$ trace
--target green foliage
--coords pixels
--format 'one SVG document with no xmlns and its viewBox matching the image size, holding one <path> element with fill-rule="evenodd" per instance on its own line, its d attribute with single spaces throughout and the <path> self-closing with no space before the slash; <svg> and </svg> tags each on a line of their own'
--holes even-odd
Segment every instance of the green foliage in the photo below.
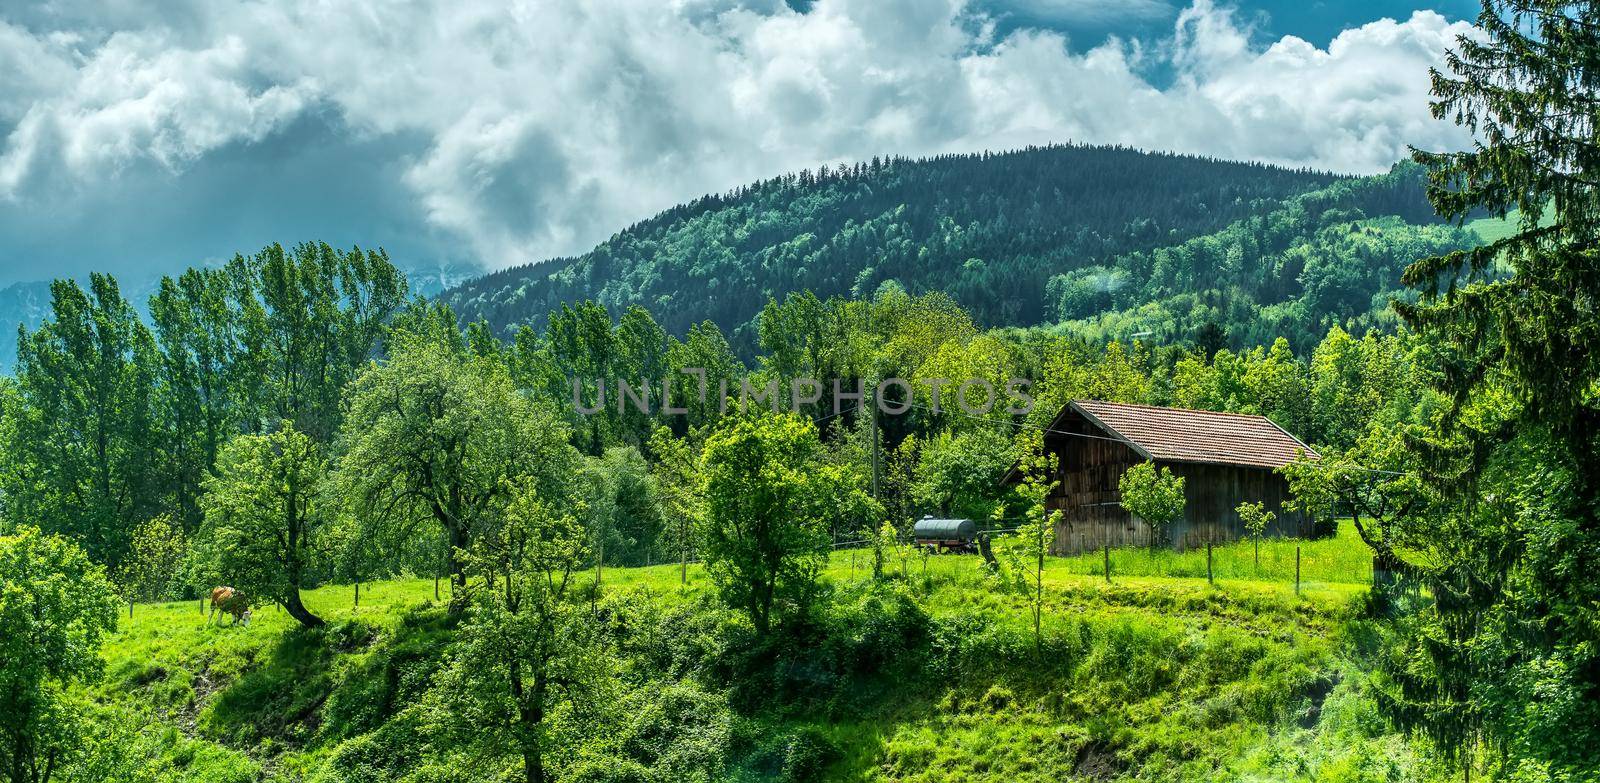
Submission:
<svg viewBox="0 0 1600 783">
<path fill-rule="evenodd" d="M 1252 539 L 1256 549 L 1257 564 L 1259 565 L 1259 546 L 1260 540 L 1267 530 L 1276 519 L 1276 512 L 1266 511 L 1264 502 L 1245 502 L 1238 505 L 1236 510 L 1245 529 Z"/>
<path fill-rule="evenodd" d="M 872 572 L 874 580 L 882 580 L 890 575 L 894 560 L 903 557 L 900 534 L 892 522 L 885 520 L 875 528 L 869 525 L 862 529 L 862 534 L 866 539 L 873 556 L 873 565 Z"/>
<path fill-rule="evenodd" d="M 662 533 L 662 511 L 650 466 L 638 449 L 630 446 L 615 446 L 607 449 L 601 457 L 586 459 L 583 473 L 589 484 L 587 506 L 590 512 L 591 548 L 597 559 L 603 557 L 605 563 L 631 566 L 645 565 L 648 560 L 661 560 L 655 546 Z"/>
<path fill-rule="evenodd" d="M 910 494 L 916 506 L 954 517 L 988 520 L 1005 505 L 1008 493 L 1001 480 L 1015 461 L 1014 444 L 1007 435 L 995 428 L 975 428 L 959 433 L 944 431 L 918 443 L 919 449 L 911 479 Z"/>
<path fill-rule="evenodd" d="M 66 279 L 51 285 L 51 316 L 34 332 L 20 334 L 15 394 L 5 411 L 11 433 L 0 478 L 11 510 L 47 530 L 74 535 L 97 561 L 119 569 L 137 525 L 168 512 L 187 534 L 199 527 L 201 485 L 224 442 L 237 433 L 257 433 L 283 418 L 324 444 L 337 430 L 343 385 L 367 362 L 405 294 L 405 281 L 382 252 L 338 251 L 325 244 L 302 244 L 288 250 L 275 244 L 250 257 L 237 256 L 222 269 L 191 270 L 175 280 L 165 278 L 149 304 L 151 326 L 144 325 L 111 276 L 92 274 L 88 292 Z"/>
<path fill-rule="evenodd" d="M 219 451 L 216 473 L 206 481 L 202 503 L 205 519 L 194 548 L 194 573 L 204 580 L 196 586 L 204 595 L 208 585 L 229 585 L 243 591 L 247 598 L 262 598 L 275 601 L 305 626 L 316 627 L 324 622 L 305 608 L 299 592 L 326 555 L 323 539 L 336 504 L 327 494 L 324 457 L 316 443 L 286 419 L 269 435 L 238 435 Z"/>
<path fill-rule="evenodd" d="M 16 393 L 7 409 L 12 438 L 7 442 L 3 473 L 8 512 L 49 532 L 71 535 L 96 560 L 116 569 L 127 555 L 131 532 L 137 525 L 161 512 L 161 490 L 157 465 L 159 430 L 153 403 L 156 347 L 150 332 L 139 320 L 112 277 L 96 274 L 87 293 L 71 280 L 52 283 L 52 317 L 35 332 L 20 336 Z"/>
<path fill-rule="evenodd" d="M 1593 466 L 1600 460 L 1600 350 L 1600 319 L 1590 304 L 1600 295 L 1600 273 L 1594 239 L 1600 228 L 1600 194 L 1596 194 L 1591 68 L 1600 47 L 1600 8 L 1595 3 L 1485 0 L 1475 34 L 1459 36 L 1443 70 L 1432 73 L 1433 113 L 1475 131 L 1473 148 L 1458 152 L 1415 152 L 1415 158 L 1429 169 L 1429 200 L 1449 220 L 1519 213 L 1516 229 L 1479 248 L 1424 257 L 1406 270 L 1403 280 L 1421 291 L 1419 302 L 1398 309 L 1407 322 L 1440 345 L 1441 373 L 1434 386 L 1452 402 L 1440 431 L 1404 444 L 1417 462 L 1421 499 L 1392 525 L 1393 545 L 1419 571 L 1433 599 L 1414 614 L 1395 648 L 1393 713 L 1437 742 L 1446 756 L 1471 765 L 1480 747 L 1514 779 L 1592 779 L 1600 765 L 1600 655 L 1593 610 L 1600 598 L 1593 572 L 1600 563 L 1600 486 Z"/>
<path fill-rule="evenodd" d="M 1150 528 L 1152 548 L 1165 542 L 1172 524 L 1182 516 L 1185 505 L 1185 481 L 1183 477 L 1173 475 L 1168 467 L 1157 468 L 1153 462 L 1144 462 L 1131 467 L 1119 478 L 1118 487 L 1120 502 L 1123 508 L 1146 523 Z"/>
<path fill-rule="evenodd" d="M 1420 478 L 1417 455 L 1407 447 L 1407 438 L 1425 438 L 1425 430 L 1415 425 L 1408 428 L 1386 427 L 1376 423 L 1348 449 L 1326 449 L 1317 460 L 1300 459 L 1279 469 L 1287 479 L 1292 497 L 1291 506 L 1313 514 L 1331 515 L 1335 508 L 1348 512 L 1358 533 L 1389 570 L 1409 570 L 1404 559 L 1396 550 L 1397 526 L 1427 507 L 1428 493 Z"/>
<path fill-rule="evenodd" d="M 828 546 L 827 522 L 831 517 L 882 518 L 860 487 L 851 484 L 841 468 L 818 464 L 822 448 L 812 423 L 791 414 L 762 413 L 730 421 L 708 437 L 701 458 L 701 486 L 705 504 L 699 538 L 707 569 L 727 603 L 746 612 L 759 634 L 770 630 L 774 605 L 805 605 L 813 592 L 817 570 Z"/>
<path fill-rule="evenodd" d="M 1275 512 L 1265 510 L 1265 505 L 1261 502 L 1250 503 L 1246 502 L 1239 505 L 1236 510 L 1247 532 L 1255 539 L 1259 539 L 1277 518 Z"/>
<path fill-rule="evenodd" d="M 573 573 L 586 556 L 588 534 L 578 517 L 584 510 L 551 506 L 539 496 L 536 482 L 530 478 L 516 487 L 502 524 L 479 532 L 468 554 L 468 573 L 483 580 L 468 587 L 472 610 L 453 645 L 450 659 L 427 708 L 427 721 L 432 730 L 468 750 L 481 749 L 520 756 L 529 783 L 546 781 L 546 755 L 556 749 L 557 741 L 548 721 L 562 705 L 578 704 L 580 710 L 593 711 L 606 700 L 609 660 L 596 648 L 591 619 L 570 598 Z"/>
<path fill-rule="evenodd" d="M 1055 315 L 1074 330 L 1097 340 L 1126 339 L 1137 333 L 1155 333 L 1164 341 L 1193 340 L 1197 345 L 1209 330 L 1209 348 L 1266 345 L 1285 335 L 1295 350 L 1309 351 L 1315 336 L 1339 326 L 1364 329 L 1393 327 L 1395 319 L 1386 306 L 1390 299 L 1407 295 L 1399 283 L 1400 271 L 1417 257 L 1474 247 L 1480 239 L 1468 230 L 1432 224 L 1434 217 L 1419 213 L 1419 169 L 1404 163 L 1386 175 L 1338 182 L 1240 220 L 1220 231 L 1176 244 L 1117 257 L 1107 266 L 1054 276 L 1050 289 L 1057 297 Z"/>
<path fill-rule="evenodd" d="M 404 553 L 421 551 L 428 562 L 436 562 L 440 533 L 447 542 L 447 569 L 459 589 L 466 585 L 462 554 L 480 532 L 496 525 L 510 498 L 510 488 L 529 476 L 537 480 L 542 496 L 552 499 L 572 496 L 578 454 L 567 443 L 567 431 L 551 408 L 517 391 L 505 366 L 489 358 L 471 356 L 439 341 L 399 334 L 389 361 L 372 366 L 352 383 L 338 469 L 339 492 L 365 527 L 361 539 L 378 560 L 403 560 Z"/>
<path fill-rule="evenodd" d="M 155 517 L 138 526 L 132 533 L 129 556 L 116 580 L 129 601 L 153 601 L 175 598 L 182 590 L 184 561 L 188 554 L 188 543 L 182 530 L 169 515 L 162 514 Z"/>
<path fill-rule="evenodd" d="M 694 530 L 703 513 L 698 474 L 698 455 L 687 439 L 673 437 L 669 428 L 659 426 L 650 441 L 650 448 L 658 457 L 651 469 L 653 481 L 649 484 L 653 501 L 663 518 L 667 542 L 662 552 L 679 558 L 681 581 L 688 583 L 688 562 L 695 549 Z"/>
<path fill-rule="evenodd" d="M 98 652 L 102 639 L 117 628 L 118 595 L 99 565 L 94 565 L 80 547 L 64 537 L 47 534 L 34 527 L 24 527 L 0 538 L 0 778 L 11 783 L 48 783 L 54 773 L 74 762 L 89 730 L 83 695 L 74 687 L 98 677 L 103 667 Z"/>
<path fill-rule="evenodd" d="M 1042 617 L 1044 597 L 1044 578 L 1046 557 L 1054 544 L 1057 524 L 1061 517 L 1061 510 L 1048 508 L 1048 497 L 1060 487 L 1060 480 L 1052 462 L 1054 458 L 1045 448 L 1043 431 L 1027 430 L 1017 436 L 1017 451 L 1019 455 L 1015 469 L 1019 477 L 1018 494 L 1026 505 L 1024 520 L 1002 550 L 1007 562 L 1007 571 L 1014 589 L 1020 594 L 1026 596 L 1033 616 L 1036 645 L 1042 645 Z"/>
</svg>

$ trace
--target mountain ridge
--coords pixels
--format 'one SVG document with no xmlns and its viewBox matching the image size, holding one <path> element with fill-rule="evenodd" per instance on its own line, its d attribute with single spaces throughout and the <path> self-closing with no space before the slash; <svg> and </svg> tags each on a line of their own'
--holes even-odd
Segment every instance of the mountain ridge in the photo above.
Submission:
<svg viewBox="0 0 1600 783">
<path fill-rule="evenodd" d="M 546 314 L 567 302 L 592 298 L 616 311 L 636 303 L 649 309 L 669 332 L 679 335 L 698 322 L 711 319 L 745 346 L 754 342 L 750 321 L 768 299 L 807 288 L 818 295 L 871 295 L 880 285 L 897 284 L 911 291 L 946 290 L 986 325 L 1027 325 L 1050 321 L 1044 288 L 1050 276 L 1131 251 L 1150 249 L 1219 230 L 1239 219 L 1268 210 L 1291 197 L 1352 176 L 1111 146 L 1054 145 L 1001 152 L 886 159 L 790 173 L 687 201 L 625 228 L 584 254 L 492 272 L 442 294 L 465 321 L 485 320 L 502 336 L 523 324 L 539 325 Z"/>
</svg>

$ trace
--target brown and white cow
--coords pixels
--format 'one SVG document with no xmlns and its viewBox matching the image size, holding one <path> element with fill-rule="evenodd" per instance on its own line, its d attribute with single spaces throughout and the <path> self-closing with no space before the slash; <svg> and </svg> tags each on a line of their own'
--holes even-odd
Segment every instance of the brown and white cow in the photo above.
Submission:
<svg viewBox="0 0 1600 783">
<path fill-rule="evenodd" d="M 241 592 L 227 586 L 219 586 L 212 590 L 210 596 L 210 612 L 208 616 L 208 623 L 220 612 L 232 614 L 234 623 L 242 622 L 247 628 L 253 613 L 249 606 L 247 597 Z"/>
</svg>

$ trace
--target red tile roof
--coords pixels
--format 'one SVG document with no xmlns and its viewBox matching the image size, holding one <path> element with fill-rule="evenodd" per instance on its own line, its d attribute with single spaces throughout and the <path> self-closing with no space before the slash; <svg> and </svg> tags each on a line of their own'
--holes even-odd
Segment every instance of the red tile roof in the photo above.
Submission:
<svg viewBox="0 0 1600 783">
<path fill-rule="evenodd" d="M 1264 416 L 1182 409 L 1078 399 L 1069 406 L 1111 433 L 1127 441 L 1148 458 L 1161 461 L 1238 465 L 1266 468 L 1278 468 L 1295 460 L 1301 451 L 1313 459 L 1318 457 L 1315 451 Z"/>
</svg>

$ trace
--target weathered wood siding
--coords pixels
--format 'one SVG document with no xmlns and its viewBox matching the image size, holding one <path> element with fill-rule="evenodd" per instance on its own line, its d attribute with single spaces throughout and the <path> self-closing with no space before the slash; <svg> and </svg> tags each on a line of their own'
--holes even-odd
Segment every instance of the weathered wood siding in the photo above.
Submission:
<svg viewBox="0 0 1600 783">
<path fill-rule="evenodd" d="M 1074 554 L 1106 546 L 1146 546 L 1150 540 L 1150 527 L 1121 508 L 1117 482 L 1126 470 L 1144 459 L 1139 453 L 1081 417 L 1071 416 L 1057 422 L 1058 430 L 1094 437 L 1048 434 L 1046 447 L 1055 455 L 1062 483 L 1047 505 L 1062 512 L 1052 550 L 1058 554 Z M 1204 545 L 1207 540 L 1218 543 L 1236 540 L 1247 534 L 1235 509 L 1241 502 L 1262 502 L 1279 516 L 1267 535 L 1310 536 L 1312 520 L 1303 513 L 1286 511 L 1282 506 L 1290 497 L 1286 480 L 1272 470 L 1241 466 L 1170 462 L 1156 463 L 1185 478 L 1186 507 L 1184 517 L 1172 526 L 1171 543 L 1180 550 Z"/>
</svg>

